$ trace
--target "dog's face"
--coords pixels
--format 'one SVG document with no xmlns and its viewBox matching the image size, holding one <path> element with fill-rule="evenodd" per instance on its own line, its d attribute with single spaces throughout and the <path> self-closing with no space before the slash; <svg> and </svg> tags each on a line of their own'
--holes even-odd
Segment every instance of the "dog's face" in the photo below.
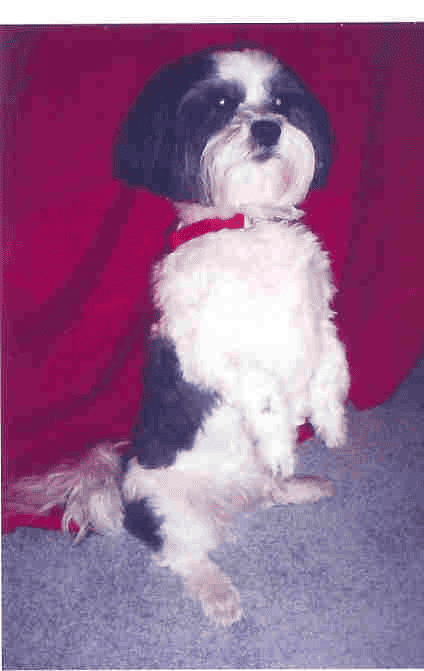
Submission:
<svg viewBox="0 0 424 671">
<path fill-rule="evenodd" d="M 182 59 L 162 70 L 146 85 L 129 114 L 116 147 L 115 174 L 132 186 L 143 186 L 176 202 L 197 203 L 235 212 L 248 212 L 257 209 L 285 210 L 301 202 L 310 188 L 318 188 L 325 183 L 330 161 L 330 131 L 326 113 L 296 76 L 273 57 L 257 49 L 215 50 Z"/>
</svg>

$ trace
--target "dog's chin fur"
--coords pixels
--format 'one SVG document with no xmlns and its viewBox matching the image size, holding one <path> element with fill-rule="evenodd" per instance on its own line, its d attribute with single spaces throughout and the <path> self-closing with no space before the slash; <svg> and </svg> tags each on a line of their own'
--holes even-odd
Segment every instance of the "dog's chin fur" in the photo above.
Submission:
<svg viewBox="0 0 424 671">
<path fill-rule="evenodd" d="M 344 405 L 350 383 L 344 349 L 338 339 L 331 304 L 334 295 L 329 258 L 316 236 L 299 221 L 302 214 L 297 208 L 313 185 L 322 180 L 325 146 L 311 111 L 317 109 L 309 99 L 303 108 L 303 89 L 293 74 L 286 74 L 276 60 L 260 52 L 219 52 L 215 59 L 214 83 L 228 80 L 240 99 L 232 117 L 209 137 L 201 151 L 194 189 L 169 184 L 160 191 L 173 197 L 181 229 L 203 219 L 227 218 L 243 213 L 245 228 L 234 230 L 225 229 L 187 241 L 157 264 L 153 271 L 153 298 L 161 316 L 152 328 L 150 361 L 145 374 L 145 396 L 133 441 L 121 463 L 118 453 L 122 444 L 97 446 L 80 466 L 60 468 L 43 479 L 30 478 L 18 483 L 14 491 L 14 509 L 44 512 L 57 504 L 65 506 L 64 529 L 74 520 L 80 525 L 79 539 L 89 530 L 115 533 L 125 527 L 159 552 L 158 560 L 181 576 L 188 592 L 202 604 L 205 613 L 217 624 L 228 625 L 241 618 L 240 597 L 228 578 L 207 556 L 226 536 L 234 516 L 254 506 L 314 501 L 332 494 L 332 484 L 317 478 L 296 476 L 296 428 L 308 418 L 330 448 L 345 442 Z M 295 94 L 295 111 L 289 105 L 283 114 L 269 108 L 268 97 L 276 78 Z M 154 190 L 145 167 L 137 157 L 135 177 Z M 198 83 L 184 92 L 179 109 L 200 94 Z M 195 164 L 191 139 L 187 144 L 185 180 Z M 274 135 L 276 140 L 251 138 L 257 120 L 264 122 L 258 131 Z M 125 174 L 129 180 L 128 160 L 125 152 Z"/>
<path fill-rule="evenodd" d="M 280 140 L 276 146 L 271 149 L 266 148 L 262 150 L 250 146 L 249 137 L 249 128 L 256 115 L 243 113 L 237 116 L 230 125 L 208 142 L 202 155 L 201 166 L 201 179 L 204 191 L 204 202 L 212 205 L 218 216 L 227 217 L 235 213 L 241 213 L 254 218 L 272 218 L 276 216 L 283 219 L 292 219 L 293 208 L 304 199 L 309 189 L 315 170 L 315 159 L 313 145 L 305 134 L 277 115 L 268 115 L 259 117 L 279 124 L 281 128 Z"/>
</svg>

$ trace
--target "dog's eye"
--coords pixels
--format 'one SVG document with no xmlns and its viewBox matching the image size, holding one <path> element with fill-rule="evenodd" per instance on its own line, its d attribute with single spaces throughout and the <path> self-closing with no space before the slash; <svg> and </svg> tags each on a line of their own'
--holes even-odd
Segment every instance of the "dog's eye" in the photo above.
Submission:
<svg viewBox="0 0 424 671">
<path fill-rule="evenodd" d="M 216 107 L 220 109 L 224 109 L 229 106 L 228 105 L 229 101 L 228 97 L 224 96 L 218 96 L 215 102 Z"/>
<path fill-rule="evenodd" d="M 288 98 L 284 95 L 274 95 L 271 100 L 271 107 L 276 113 L 285 114 L 288 112 L 290 106 Z"/>
</svg>

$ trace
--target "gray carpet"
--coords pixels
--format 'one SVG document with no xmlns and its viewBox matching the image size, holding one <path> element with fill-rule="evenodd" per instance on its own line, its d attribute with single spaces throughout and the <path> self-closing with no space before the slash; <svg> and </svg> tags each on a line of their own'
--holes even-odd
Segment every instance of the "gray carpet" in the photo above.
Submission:
<svg viewBox="0 0 424 671">
<path fill-rule="evenodd" d="M 3 664 L 6 669 L 60 669 L 326 667 L 424 667 L 424 411 L 424 359 L 390 400 L 374 410 L 359 412 L 349 409 L 350 433 L 346 449 L 330 452 L 316 439 L 301 448 L 301 472 L 328 476 L 338 484 L 335 498 L 310 505 L 277 507 L 241 518 L 236 543 L 221 546 L 214 556 L 241 592 L 245 616 L 228 630 L 211 627 L 197 604 L 183 595 L 179 579 L 153 563 L 150 553 L 138 541 L 124 534 L 115 540 L 93 535 L 77 547 L 59 533 L 23 528 L 3 539 Z"/>
</svg>

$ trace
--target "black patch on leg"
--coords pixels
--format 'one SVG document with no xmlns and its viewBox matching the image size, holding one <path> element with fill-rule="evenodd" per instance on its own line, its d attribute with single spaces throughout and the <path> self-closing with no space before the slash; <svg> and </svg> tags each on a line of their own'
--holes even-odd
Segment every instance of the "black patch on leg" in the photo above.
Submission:
<svg viewBox="0 0 424 671">
<path fill-rule="evenodd" d="M 159 551 L 162 548 L 164 540 L 160 534 L 160 528 L 162 519 L 155 515 L 148 503 L 147 499 L 145 499 L 125 504 L 124 526 L 127 531 L 145 543 L 155 551 Z"/>
<path fill-rule="evenodd" d="M 155 468 L 169 466 L 175 463 L 178 452 L 192 449 L 195 437 L 203 422 L 217 404 L 217 397 L 215 393 L 198 387 L 184 380 L 174 346 L 170 341 L 159 338 L 151 341 L 148 363 L 144 372 L 144 391 L 142 405 L 138 420 L 134 429 L 134 442 L 123 458 L 124 469 L 131 458 L 136 457 L 139 463 L 146 468 Z"/>
</svg>

